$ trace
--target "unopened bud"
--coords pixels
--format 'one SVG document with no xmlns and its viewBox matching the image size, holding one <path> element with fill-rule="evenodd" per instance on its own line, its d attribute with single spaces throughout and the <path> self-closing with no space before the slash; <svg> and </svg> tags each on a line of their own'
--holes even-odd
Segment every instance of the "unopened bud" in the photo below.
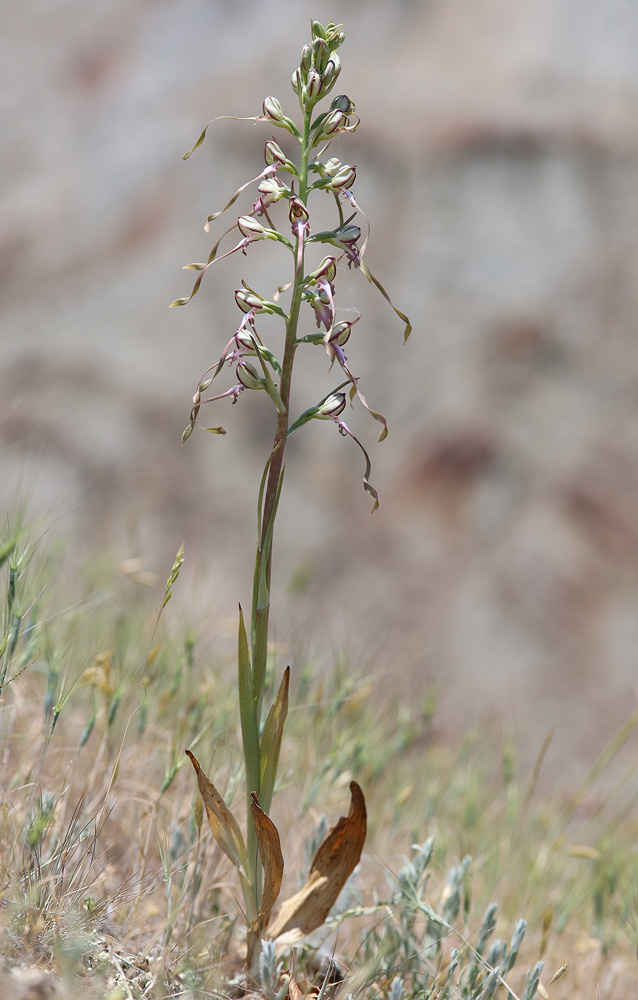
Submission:
<svg viewBox="0 0 638 1000">
<path fill-rule="evenodd" d="M 249 352 L 256 355 L 257 351 L 255 349 L 255 340 L 253 336 L 244 330 L 240 330 L 235 336 L 235 341 L 238 348 L 245 352 Z"/>
<path fill-rule="evenodd" d="M 308 74 L 306 85 L 306 93 L 308 98 L 315 99 L 319 96 L 322 90 L 322 77 L 316 69 L 311 69 Z"/>
<path fill-rule="evenodd" d="M 293 91 L 299 96 L 301 92 L 302 86 L 302 81 L 300 72 L 299 68 L 292 72 L 291 81 Z"/>
<path fill-rule="evenodd" d="M 285 117 L 280 103 L 276 98 L 268 96 L 265 99 L 263 103 L 263 112 L 266 117 L 278 124 L 283 124 Z"/>
<path fill-rule="evenodd" d="M 258 390 L 265 388 L 265 381 L 258 373 L 254 366 L 248 362 L 242 361 L 237 365 L 236 372 L 237 379 L 245 388 Z"/>
<path fill-rule="evenodd" d="M 301 50 L 300 69 L 307 74 L 312 65 L 312 56 L 313 52 L 311 44 L 305 44 Z"/>
<path fill-rule="evenodd" d="M 329 341 L 331 343 L 335 342 L 340 346 L 344 346 L 350 337 L 352 327 L 357 320 L 353 321 L 341 321 L 333 325 Z"/>
<path fill-rule="evenodd" d="M 343 164 L 338 158 L 331 158 L 321 165 L 323 169 L 320 171 L 322 176 L 334 177 Z"/>
<path fill-rule="evenodd" d="M 333 189 L 348 188 L 352 187 L 356 178 L 356 167 L 344 164 L 339 169 L 333 176 L 330 186 Z"/>
<path fill-rule="evenodd" d="M 317 39 L 313 41 L 313 63 L 315 68 L 321 73 L 325 68 L 330 57 L 330 49 L 324 39 Z"/>
<path fill-rule="evenodd" d="M 344 113 L 339 110 L 333 110 L 328 113 L 320 126 L 322 136 L 328 136 L 337 132 L 344 122 L 346 121 Z"/>
<path fill-rule="evenodd" d="M 273 140 L 268 140 L 265 144 L 265 154 L 264 152 L 265 162 L 269 165 L 277 163 L 283 166 L 286 162 L 286 158 L 280 146 Z"/>
<path fill-rule="evenodd" d="M 343 227 L 335 232 L 336 241 L 349 246 L 355 244 L 361 236 L 361 231 L 360 227 L 352 224 Z"/>
<path fill-rule="evenodd" d="M 354 112 L 355 106 L 353 102 L 345 95 L 338 95 L 331 103 L 331 110 L 338 110 L 346 114 Z"/>
<path fill-rule="evenodd" d="M 311 25 L 311 32 L 313 40 L 316 39 L 326 39 L 326 30 L 320 22 L 312 20 Z"/>
<path fill-rule="evenodd" d="M 266 228 L 252 216 L 246 216 L 238 218 L 237 225 L 239 230 L 243 236 L 253 239 L 260 239 L 265 237 L 266 233 Z"/>
<path fill-rule="evenodd" d="M 265 307 L 264 301 L 257 295 L 245 289 L 239 289 L 235 291 L 235 301 L 243 313 L 247 313 L 251 311 L 256 312 L 260 312 L 264 311 Z"/>
<path fill-rule="evenodd" d="M 332 282 L 336 276 L 336 258 L 332 256 L 326 256 L 321 262 L 319 266 L 308 275 L 308 281 L 315 283 L 321 279 Z"/>
<path fill-rule="evenodd" d="M 266 178 L 259 184 L 258 189 L 261 196 L 261 201 L 262 205 L 267 205 L 274 204 L 283 197 L 287 197 L 291 192 L 289 188 L 282 184 L 275 178 Z"/>
<path fill-rule="evenodd" d="M 334 419 L 343 411 L 346 405 L 346 395 L 342 392 L 338 392 L 330 395 L 318 409 L 315 415 L 320 419 Z"/>
<path fill-rule="evenodd" d="M 322 83 L 322 92 L 324 96 L 328 94 L 335 84 L 340 73 L 341 67 L 340 60 L 337 54 L 333 53 L 321 75 Z"/>
</svg>

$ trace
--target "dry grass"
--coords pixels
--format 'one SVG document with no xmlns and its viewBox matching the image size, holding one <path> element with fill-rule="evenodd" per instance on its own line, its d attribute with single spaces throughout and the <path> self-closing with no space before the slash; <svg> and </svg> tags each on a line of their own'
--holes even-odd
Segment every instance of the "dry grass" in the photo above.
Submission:
<svg viewBox="0 0 638 1000">
<path fill-rule="evenodd" d="M 72 605 L 58 585 L 63 575 L 23 533 L 7 531 L 3 567 L 0 728 L 3 784 L 0 805 L 0 966 L 4 966 L 4 995 L 30 995 L 9 970 L 32 967 L 51 974 L 61 996 L 123 998 L 218 995 L 240 967 L 242 921 L 232 872 L 201 821 L 193 775 L 182 750 L 191 746 L 231 801 L 241 773 L 233 662 L 200 645 L 194 625 L 179 625 L 168 609 L 158 622 L 158 600 L 139 577 L 119 574 L 107 561 L 74 586 Z M 573 794 L 546 797 L 536 789 L 537 773 L 520 774 L 512 748 L 477 732 L 457 746 L 432 737 L 430 705 L 416 710 L 378 705 L 370 679 L 352 677 L 344 665 L 327 668 L 314 662 L 296 668 L 273 815 L 281 832 L 287 866 L 285 888 L 294 891 L 302 878 L 324 814 L 332 821 L 348 806 L 347 784 L 354 776 L 367 793 L 370 824 L 364 859 L 337 906 L 351 914 L 326 928 L 326 948 L 336 949 L 349 971 L 348 991 L 360 996 L 480 996 L 455 983 L 446 994 L 441 987 L 453 947 L 470 964 L 488 904 L 499 903 L 494 936 L 509 942 L 520 917 L 528 922 L 517 961 L 506 979 L 518 997 L 524 996 L 526 972 L 542 959 L 541 997 L 638 997 L 635 948 L 638 939 L 636 769 L 605 791 L 604 768 L 637 725 L 634 717 Z M 411 848 L 434 837 L 434 851 L 417 894 L 396 876 Z M 314 946 L 286 958 L 301 978 L 312 978 Z"/>
</svg>

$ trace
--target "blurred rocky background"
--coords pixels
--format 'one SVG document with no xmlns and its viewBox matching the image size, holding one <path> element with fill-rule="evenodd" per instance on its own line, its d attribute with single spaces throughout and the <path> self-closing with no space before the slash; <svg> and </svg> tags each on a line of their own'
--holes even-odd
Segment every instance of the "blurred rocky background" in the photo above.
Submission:
<svg viewBox="0 0 638 1000">
<path fill-rule="evenodd" d="M 286 253 L 269 243 L 215 267 L 188 308 L 168 310 L 169 301 L 190 291 L 193 275 L 180 266 L 205 257 L 216 237 L 203 233 L 204 218 L 261 169 L 267 126 L 226 120 L 215 123 L 204 146 L 185 163 L 181 158 L 213 115 L 257 115 L 266 93 L 297 109 L 288 80 L 313 17 L 345 22 L 340 91 L 354 98 L 362 123 L 356 135 L 336 141 L 333 154 L 358 166 L 356 196 L 373 224 L 367 262 L 412 320 L 415 332 L 404 349 L 401 322 L 360 274 L 343 269 L 336 286 L 343 317 L 362 312 L 347 353 L 371 404 L 389 418 L 390 436 L 376 447 L 376 424 L 353 412 L 352 424 L 370 446 L 382 507 L 370 518 L 358 449 L 323 423 L 292 438 L 278 530 L 276 632 L 283 648 L 347 652 L 350 662 L 418 705 L 437 691 L 439 733 L 489 718 L 534 755 L 549 727 L 556 727 L 554 761 L 569 779 L 636 708 L 638 629 L 638 6 L 629 0 L 334 0 L 59 0 L 7 5 L 0 38 L 1 224 L 0 500 L 4 508 L 25 494 L 36 514 L 52 513 L 72 552 L 110 548 L 120 559 L 138 558 L 164 582 L 182 540 L 187 561 L 177 594 L 210 635 L 226 636 L 239 599 L 249 605 L 257 484 L 272 435 L 258 393 L 205 415 L 229 430 L 224 438 L 198 433 L 180 449 L 194 387 L 239 322 L 232 292 L 242 276 L 266 294 L 289 278 Z M 308 348 L 296 398 L 302 410 L 330 389 L 326 357 Z M 276 322 L 259 330 L 279 343 Z"/>
</svg>

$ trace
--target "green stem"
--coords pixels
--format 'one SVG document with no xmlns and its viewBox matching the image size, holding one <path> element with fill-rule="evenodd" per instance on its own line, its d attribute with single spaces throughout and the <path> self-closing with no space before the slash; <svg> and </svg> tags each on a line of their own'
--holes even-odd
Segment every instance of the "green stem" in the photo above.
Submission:
<svg viewBox="0 0 638 1000">
<path fill-rule="evenodd" d="M 285 343 L 279 392 L 283 406 L 277 417 L 273 447 L 268 463 L 265 487 L 260 498 L 259 522 L 260 526 L 253 584 L 251 629 L 252 651 L 252 682 L 256 724 L 259 735 L 266 671 L 269 623 L 273 533 L 284 469 L 284 454 L 289 425 L 289 405 L 293 366 L 297 343 L 298 324 L 304 284 L 304 241 L 298 235 L 295 248 L 295 272 L 290 307 L 286 323 Z M 260 788 L 247 787 L 248 830 L 247 847 L 255 898 L 259 901 L 260 866 L 254 826 L 251 818 L 251 791 L 260 792 Z M 304 123 L 301 144 L 299 198 L 305 206 L 308 194 L 308 168 L 310 148 L 310 132 L 311 110 L 306 108 L 304 112 Z M 244 746 L 244 757 L 247 762 L 247 748 Z"/>
<path fill-rule="evenodd" d="M 289 423 L 289 401 L 294 359 L 297 346 L 297 331 L 303 288 L 303 271 L 304 249 L 297 240 L 295 251 L 295 274 L 290 308 L 286 325 L 286 335 L 279 393 L 283 404 L 283 412 L 278 414 L 272 451 L 269 466 L 260 520 L 261 532 L 258 544 L 253 591 L 252 626 L 253 689 L 257 711 L 257 722 L 260 723 L 266 667 L 270 601 L 269 597 L 271 577 L 273 528 L 284 465 L 284 455 Z M 306 205 L 308 186 L 309 137 L 311 112 L 306 108 L 301 146 L 299 199 Z"/>
</svg>

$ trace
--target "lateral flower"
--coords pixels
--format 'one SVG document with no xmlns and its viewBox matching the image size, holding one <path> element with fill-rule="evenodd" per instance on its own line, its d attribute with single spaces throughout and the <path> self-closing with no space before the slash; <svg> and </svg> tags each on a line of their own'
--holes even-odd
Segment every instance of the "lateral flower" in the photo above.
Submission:
<svg viewBox="0 0 638 1000">
<path fill-rule="evenodd" d="M 309 303 L 315 314 L 316 324 L 318 328 L 323 325 L 327 330 L 331 328 L 334 320 L 334 287 L 329 281 L 320 281 L 314 286 L 306 286 L 303 293 L 303 299 Z"/>
<path fill-rule="evenodd" d="M 303 202 L 296 196 L 292 196 L 290 199 L 289 210 L 289 218 L 293 228 L 293 232 L 296 232 L 296 228 L 299 224 L 303 224 L 306 229 L 309 218 L 309 214 L 307 209 Z"/>
<path fill-rule="evenodd" d="M 266 388 L 266 382 L 264 378 L 260 377 L 253 365 L 245 361 L 241 361 L 236 368 L 236 376 L 239 382 L 246 388 L 256 390 Z"/>
<path fill-rule="evenodd" d="M 361 236 L 361 230 L 359 226 L 349 223 L 347 223 L 333 231 L 329 231 L 318 233 L 313 236 L 309 237 L 308 242 L 323 243 L 328 243 L 336 247 L 344 252 L 348 258 L 349 262 L 359 265 L 360 261 L 359 251 L 356 245 Z"/>
<path fill-rule="evenodd" d="M 346 405 L 346 394 L 343 392 L 337 392 L 330 395 L 316 410 L 315 417 L 319 419 L 334 419 L 342 413 Z"/>
<path fill-rule="evenodd" d="M 267 238 L 272 231 L 263 226 L 258 220 L 251 216 L 243 216 L 238 218 L 237 222 L 237 226 L 242 235 L 254 240 Z"/>
<path fill-rule="evenodd" d="M 371 469 L 371 462 L 367 451 L 340 416 L 346 404 L 346 396 L 342 389 L 349 382 L 345 382 L 333 392 L 329 394 L 318 404 L 304 411 L 290 427 L 288 431 L 288 436 L 296 430 L 313 419 L 332 419 L 337 426 L 340 434 L 350 437 L 357 445 L 363 453 L 365 460 L 365 470 L 363 478 L 364 489 L 373 497 L 374 503 L 372 509 L 373 514 L 379 505 L 378 493 L 369 480 Z"/>
<path fill-rule="evenodd" d="M 266 120 L 278 127 L 284 128 L 292 135 L 299 137 L 299 132 L 296 126 L 292 120 L 284 114 L 281 104 L 278 99 L 268 95 L 263 102 L 263 113 L 262 120 Z"/>
<path fill-rule="evenodd" d="M 236 303 L 242 312 L 251 315 L 255 313 L 277 314 L 283 318 L 287 317 L 284 310 L 275 303 L 265 299 L 247 285 L 245 281 L 242 281 L 243 288 L 235 290 L 235 299 Z"/>
<path fill-rule="evenodd" d="M 355 104 L 345 95 L 340 95 L 333 99 L 329 111 L 321 115 L 312 123 L 311 130 L 313 146 L 326 139 L 332 138 L 335 134 L 343 132 L 354 132 L 358 126 L 359 119 L 355 112 Z"/>
<path fill-rule="evenodd" d="M 325 163 L 319 160 L 312 164 L 313 171 L 319 174 L 319 179 L 313 183 L 312 188 L 336 192 L 342 189 L 349 189 L 353 186 L 356 179 L 356 167 L 348 164 L 344 164 L 336 158 L 332 158 Z"/>
<path fill-rule="evenodd" d="M 336 258 L 333 256 L 326 256 L 321 262 L 318 267 L 309 274 L 306 280 L 308 284 L 315 283 L 323 280 L 330 282 L 334 281 L 336 274 Z"/>
<path fill-rule="evenodd" d="M 268 206 L 277 202 L 283 198 L 289 198 L 292 192 L 290 188 L 283 184 L 276 178 L 266 178 L 259 184 L 258 189 L 260 196 L 256 204 L 263 206 Z"/>
</svg>

